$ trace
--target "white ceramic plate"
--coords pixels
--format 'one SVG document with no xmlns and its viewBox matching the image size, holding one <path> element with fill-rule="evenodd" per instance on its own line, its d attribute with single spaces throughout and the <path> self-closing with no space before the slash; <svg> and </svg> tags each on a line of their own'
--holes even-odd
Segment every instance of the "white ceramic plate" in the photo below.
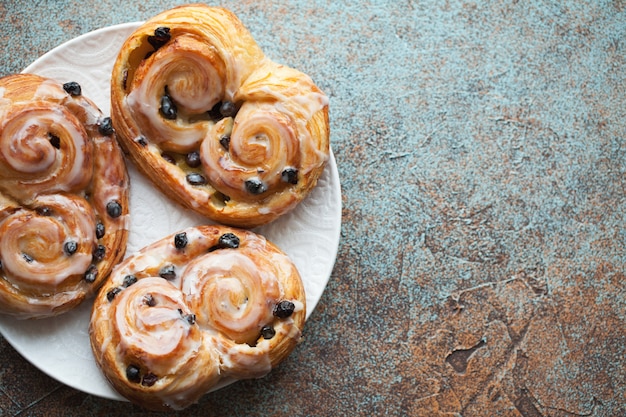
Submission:
<svg viewBox="0 0 626 417">
<path fill-rule="evenodd" d="M 292 212 L 272 223 L 256 230 L 283 249 L 292 258 L 300 272 L 305 285 L 308 318 L 322 295 L 335 263 L 339 241 L 341 221 L 341 201 L 339 177 L 334 157 L 331 152 L 331 159 L 312 194 Z M 59 317 L 32 321 L 20 321 L 0 315 L 0 331 L 7 341 L 25 358 L 48 375 L 71 387 L 100 397 L 121 400 L 121 396 L 112 389 L 95 364 L 88 339 L 88 327 L 91 303 L 87 301 L 77 309 Z M 107 116 L 110 111 L 109 78 L 115 58 L 123 42 L 140 23 L 136 22 L 103 28 L 80 36 L 48 52 L 24 70 L 64 82 L 75 81 L 80 84 L 84 95 L 92 99 Z M 175 205 L 153 188 L 147 180 L 140 176 L 133 166 L 128 165 L 131 182 L 130 212 L 131 218 L 127 256 L 132 254 L 149 243 L 189 226 L 206 223 L 205 219 Z"/>
</svg>

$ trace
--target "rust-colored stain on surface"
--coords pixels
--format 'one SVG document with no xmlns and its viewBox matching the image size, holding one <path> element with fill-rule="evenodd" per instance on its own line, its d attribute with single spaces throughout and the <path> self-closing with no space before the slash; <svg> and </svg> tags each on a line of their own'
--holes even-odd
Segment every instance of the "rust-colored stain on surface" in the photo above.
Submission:
<svg viewBox="0 0 626 417">
<path fill-rule="evenodd" d="M 337 262 L 323 297 L 307 323 L 304 340 L 289 359 L 265 378 L 237 383 L 204 397 L 199 404 L 177 415 L 408 416 L 450 417 L 497 416 L 525 417 L 626 416 L 626 106 L 626 9 L 623 1 L 399 1 L 340 2 L 280 1 L 223 2 L 241 18 L 270 58 L 307 72 L 330 98 L 331 142 L 342 184 L 343 221 Z M 111 24 L 142 20 L 178 2 L 155 1 L 140 5 L 109 0 L 77 2 L 39 2 L 37 9 L 22 1 L 0 5 L 0 35 L 5 51 L 0 74 L 19 72 L 42 53 L 82 33 Z M 138 407 L 86 395 L 47 378 L 1 340 L 0 415 L 128 415 L 142 415 Z"/>
</svg>

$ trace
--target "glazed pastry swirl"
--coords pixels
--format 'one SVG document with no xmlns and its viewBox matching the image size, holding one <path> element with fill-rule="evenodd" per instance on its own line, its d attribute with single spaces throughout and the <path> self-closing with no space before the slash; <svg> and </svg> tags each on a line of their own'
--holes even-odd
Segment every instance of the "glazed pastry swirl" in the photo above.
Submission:
<svg viewBox="0 0 626 417">
<path fill-rule="evenodd" d="M 130 390 L 127 395 L 131 399 L 143 400 L 147 396 L 154 395 L 154 405 L 149 408 L 159 407 L 164 403 L 170 404 L 172 408 L 181 408 L 187 403 L 179 398 L 181 392 L 192 397 L 197 397 L 203 394 L 216 383 L 219 377 L 219 362 L 215 351 L 203 348 L 206 343 L 205 336 L 194 322 L 193 315 L 185 303 L 180 290 L 169 282 L 159 277 L 148 277 L 131 285 L 110 301 L 110 333 L 107 337 L 105 344 L 100 347 L 102 355 L 109 355 L 105 360 L 115 362 L 120 361 L 124 378 L 142 390 L 142 396 Z"/>
<path fill-rule="evenodd" d="M 39 318 L 64 313 L 95 292 L 110 270 L 123 256 L 127 239 L 128 181 L 123 158 L 110 123 L 90 100 L 84 97 L 77 83 L 61 84 L 53 80 L 30 74 L 17 74 L 0 79 L 0 312 L 23 318 Z"/>
<path fill-rule="evenodd" d="M 85 188 L 92 174 L 91 156 L 93 151 L 90 139 L 76 118 L 66 109 L 60 106 L 50 107 L 46 102 L 34 102 L 13 106 L 4 115 L 5 121 L 0 138 L 0 156 L 5 168 L 0 175 L 1 180 L 7 193 L 11 193 L 14 198 L 25 199 L 43 192 L 55 192 L 66 191 L 71 192 Z"/>
<path fill-rule="evenodd" d="M 307 75 L 269 60 L 236 16 L 224 9 L 198 5 L 190 5 L 171 9 L 152 18 L 135 31 L 124 44 L 114 66 L 111 83 L 112 115 L 121 142 L 137 166 L 167 195 L 179 203 L 220 223 L 243 227 L 253 227 L 267 223 L 292 209 L 305 198 L 317 182 L 329 157 L 328 99 Z"/>
<path fill-rule="evenodd" d="M 96 361 L 113 386 L 125 397 L 149 409 L 181 409 L 193 403 L 219 383 L 227 380 L 259 377 L 266 374 L 288 356 L 300 339 L 305 317 L 305 295 L 300 276 L 289 258 L 265 238 L 250 231 L 222 226 L 201 226 L 187 229 L 144 248 L 118 265 L 102 288 L 95 301 L 91 317 L 90 338 Z"/>
<path fill-rule="evenodd" d="M 245 234 L 246 239 L 241 241 L 237 250 L 219 250 L 210 255 L 196 258 L 186 269 L 182 289 L 189 304 L 196 313 L 199 324 L 216 331 L 216 343 L 222 359 L 222 370 L 225 374 L 239 379 L 263 376 L 282 360 L 293 348 L 300 335 L 301 324 L 293 320 L 302 320 L 304 312 L 303 289 L 297 270 L 289 258 L 259 235 Z M 276 319 L 274 308 L 282 301 L 292 303 L 296 313 L 293 317 Z M 273 337 L 262 337 L 264 326 L 268 326 L 268 331 L 278 333 Z"/>
<path fill-rule="evenodd" d="M 95 240 L 95 215 L 84 199 L 67 197 L 62 195 L 46 195 L 37 199 L 33 210 L 19 210 L 6 218 L 0 225 L 0 249 L 3 271 L 10 281 L 26 291 L 39 291 L 52 294 L 69 278 L 72 286 L 84 279 L 80 276 L 87 270 L 92 261 L 92 244 Z M 39 215 L 44 208 L 51 211 L 49 215 Z"/>
</svg>

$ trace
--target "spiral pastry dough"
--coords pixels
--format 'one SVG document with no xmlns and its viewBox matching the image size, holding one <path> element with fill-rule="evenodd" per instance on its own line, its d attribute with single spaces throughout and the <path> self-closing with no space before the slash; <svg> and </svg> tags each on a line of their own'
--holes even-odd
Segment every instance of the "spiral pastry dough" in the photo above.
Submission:
<svg viewBox="0 0 626 417">
<path fill-rule="evenodd" d="M 329 156 L 328 98 L 307 75 L 269 60 L 237 17 L 227 10 L 200 5 L 189 5 L 175 8 L 157 15 L 138 28 L 124 43 L 114 65 L 111 83 L 112 117 L 121 143 L 136 166 L 168 196 L 180 204 L 222 224 L 247 228 L 264 224 L 291 210 L 309 194 L 322 172 Z"/>
<path fill-rule="evenodd" d="M 90 340 L 96 361 L 106 377 L 118 392 L 135 403 L 152 410 L 182 409 L 196 402 L 204 393 L 229 380 L 262 377 L 287 357 L 300 340 L 306 312 L 304 288 L 296 267 L 280 249 L 260 235 L 247 230 L 215 225 L 208 225 L 189 228 L 158 241 L 127 258 L 115 268 L 95 299 L 90 323 Z"/>
<path fill-rule="evenodd" d="M 0 79 L 0 312 L 20 318 L 43 318 L 63 313 L 74 307 L 97 290 L 112 268 L 124 256 L 128 233 L 128 178 L 125 163 L 109 118 L 104 116 L 92 101 L 83 96 L 79 85 L 74 82 L 63 84 L 34 74 L 15 74 Z"/>
</svg>

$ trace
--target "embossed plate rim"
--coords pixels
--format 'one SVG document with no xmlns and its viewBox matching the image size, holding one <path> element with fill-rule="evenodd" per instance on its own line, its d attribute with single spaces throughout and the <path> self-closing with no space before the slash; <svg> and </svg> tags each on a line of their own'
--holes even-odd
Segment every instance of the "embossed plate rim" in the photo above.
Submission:
<svg viewBox="0 0 626 417">
<path fill-rule="evenodd" d="M 100 397 L 117 400 L 125 400 L 114 391 L 99 371 L 91 354 L 86 327 L 88 323 L 91 303 L 87 301 L 76 310 L 56 318 L 31 321 L 19 321 L 6 316 L 0 316 L 0 333 L 23 357 L 49 376 L 70 387 Z M 301 271 L 307 292 L 307 319 L 315 308 L 328 282 L 337 256 L 341 225 L 341 193 L 338 173 L 334 156 L 331 150 L 330 159 L 317 187 L 306 200 L 292 212 L 269 225 L 255 229 L 275 243 L 291 256 L 300 269 L 298 262 L 304 260 L 291 254 L 289 250 L 298 250 L 292 239 L 301 237 L 301 233 L 306 233 L 302 247 L 307 247 L 307 259 L 312 252 L 324 261 L 312 276 L 309 271 Z M 26 68 L 23 72 L 31 72 L 61 80 L 61 73 L 72 74 L 75 81 L 86 81 L 82 92 L 97 104 L 106 116 L 109 112 L 109 79 L 94 91 L 95 70 L 109 74 L 118 49 L 111 42 L 107 45 L 100 42 L 114 38 L 121 43 L 142 22 L 131 22 L 101 28 L 81 35 L 66 42 L 47 52 Z M 174 208 L 182 220 L 175 220 L 180 227 L 208 222 L 198 216 L 174 206 L 166 197 L 160 195 L 141 177 L 133 166 L 129 164 L 129 174 L 131 178 L 131 188 L 143 189 L 141 193 L 155 192 L 167 213 Z M 309 206 L 314 209 L 323 209 L 326 217 L 311 223 L 318 227 L 325 227 L 315 241 L 305 240 L 316 237 L 312 230 L 290 232 L 284 228 L 293 225 L 300 213 L 301 217 Z M 131 191 L 131 228 L 127 255 L 142 247 L 140 233 L 133 232 L 134 223 L 133 208 L 139 196 Z M 84 61 L 75 62 L 72 53 L 82 58 L 87 54 L 96 59 L 111 58 L 98 69 Z M 105 47 L 105 55 L 98 57 L 98 52 L 84 50 L 89 42 Z M 289 247 L 282 247 L 280 239 L 289 235 Z M 162 230 L 163 236 L 176 230 Z M 323 204 L 317 205 L 321 195 Z"/>
</svg>

